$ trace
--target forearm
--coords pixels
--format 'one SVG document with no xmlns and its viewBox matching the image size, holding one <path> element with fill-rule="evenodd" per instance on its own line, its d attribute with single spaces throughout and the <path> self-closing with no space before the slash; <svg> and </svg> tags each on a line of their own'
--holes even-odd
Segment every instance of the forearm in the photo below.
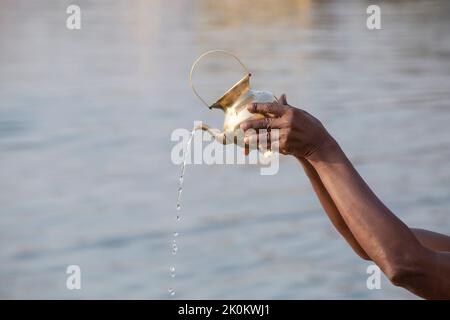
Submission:
<svg viewBox="0 0 450 320">
<path fill-rule="evenodd" d="M 413 259 L 413 253 L 423 248 L 406 225 L 401 222 L 375 195 L 356 171 L 337 143 L 330 143 L 327 147 L 320 150 L 308 160 L 317 172 L 345 222 L 358 242 L 371 259 L 377 263 L 385 272 L 389 273 L 391 264 L 399 259 Z"/>
<path fill-rule="evenodd" d="M 416 228 L 411 228 L 411 230 L 422 245 L 430 249 L 437 251 L 441 251 L 450 252 L 450 237 L 445 235 L 430 231 Z"/>
<path fill-rule="evenodd" d="M 359 175 L 338 145 L 333 143 L 314 154 L 308 159 L 320 177 L 345 222 L 359 244 L 374 262 L 378 265 L 394 284 L 402 286 L 423 297 L 430 298 L 448 296 L 448 279 L 442 283 L 442 279 L 449 275 L 447 256 L 445 256 L 445 263 L 439 260 L 442 254 L 433 252 L 421 245 L 410 229 L 395 216 L 375 195 Z"/>
<path fill-rule="evenodd" d="M 313 167 L 306 159 L 302 158 L 297 158 L 302 165 L 324 210 L 332 223 L 338 231 L 357 254 L 362 258 L 366 260 L 370 260 L 370 257 L 366 253 L 361 247 L 353 235 L 343 219 L 339 211 L 330 196 L 316 171 Z"/>
<path fill-rule="evenodd" d="M 362 259 L 371 260 L 370 258 L 355 238 L 342 217 L 333 200 L 326 189 L 313 166 L 304 158 L 297 158 L 303 167 L 324 210 L 332 223 L 338 231 L 352 248 Z M 414 228 L 410 228 L 411 231 L 423 246 L 435 251 L 445 251 L 450 252 L 450 237 L 442 234 L 426 230 Z"/>
</svg>

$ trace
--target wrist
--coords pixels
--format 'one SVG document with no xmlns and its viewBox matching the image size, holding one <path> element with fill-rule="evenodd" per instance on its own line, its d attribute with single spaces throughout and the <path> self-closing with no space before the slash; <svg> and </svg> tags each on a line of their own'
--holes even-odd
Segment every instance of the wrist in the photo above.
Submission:
<svg viewBox="0 0 450 320">
<path fill-rule="evenodd" d="M 316 150 L 306 157 L 305 158 L 312 163 L 313 162 L 323 162 L 330 161 L 340 154 L 342 152 L 341 151 L 340 147 L 335 139 L 328 134 L 326 139 L 323 142 Z"/>
</svg>

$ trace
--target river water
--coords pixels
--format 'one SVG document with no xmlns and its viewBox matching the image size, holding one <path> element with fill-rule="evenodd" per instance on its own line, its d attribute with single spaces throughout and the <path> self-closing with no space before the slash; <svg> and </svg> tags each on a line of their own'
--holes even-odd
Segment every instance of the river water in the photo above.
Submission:
<svg viewBox="0 0 450 320">
<path fill-rule="evenodd" d="M 184 179 L 182 223 L 176 225 L 178 252 L 175 258 L 169 252 L 174 230 L 175 204 L 180 168 L 171 162 L 171 132 L 177 128 L 191 129 L 194 120 L 202 120 L 213 126 L 221 126 L 222 113 L 206 109 L 191 93 L 187 80 L 190 65 L 199 54 L 213 48 L 227 49 L 237 54 L 252 72 L 252 86 L 288 96 L 288 101 L 320 118 L 379 197 L 409 225 L 450 234 L 450 3 L 446 1 L 381 1 L 382 30 L 369 31 L 366 27 L 366 9 L 370 2 L 362 1 L 107 1 L 76 1 L 82 11 L 82 30 L 70 31 L 65 28 L 66 8 L 72 1 L 50 1 L 0 0 L 0 298 L 123 298 L 150 299 L 169 298 L 167 289 L 171 280 L 177 291 L 175 298 L 348 299 L 409 299 L 415 296 L 383 279 L 381 291 L 366 289 L 366 268 L 371 264 L 359 259 L 335 231 L 321 209 L 299 164 L 292 158 L 282 157 L 278 175 L 261 176 L 256 165 L 188 165 Z M 197 80 L 211 89 L 224 88 L 221 79 L 228 70 L 212 65 Z M 66 267 L 77 264 L 82 269 L 82 290 L 66 289 Z M 170 279 L 168 265 L 176 265 L 176 278 Z"/>
</svg>

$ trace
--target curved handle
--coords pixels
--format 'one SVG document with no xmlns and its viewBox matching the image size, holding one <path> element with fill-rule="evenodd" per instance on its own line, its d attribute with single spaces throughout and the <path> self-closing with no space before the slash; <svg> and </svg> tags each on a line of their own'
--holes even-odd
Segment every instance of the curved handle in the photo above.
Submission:
<svg viewBox="0 0 450 320">
<path fill-rule="evenodd" d="M 209 108 L 210 106 L 199 94 L 195 88 L 193 82 L 192 78 L 194 70 L 201 59 L 207 55 L 215 53 L 224 53 L 229 55 L 233 57 L 243 68 L 246 72 L 247 74 L 251 74 L 250 73 L 247 68 L 237 56 L 232 53 L 228 51 L 219 49 L 214 49 L 216 50 L 211 50 L 204 53 L 197 58 L 193 64 L 190 71 L 189 78 L 189 82 L 192 89 L 195 95 Z"/>
</svg>

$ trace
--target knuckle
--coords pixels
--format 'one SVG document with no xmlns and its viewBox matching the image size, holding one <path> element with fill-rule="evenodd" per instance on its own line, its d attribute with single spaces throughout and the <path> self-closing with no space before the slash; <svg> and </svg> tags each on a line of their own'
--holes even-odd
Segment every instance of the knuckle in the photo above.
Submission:
<svg viewBox="0 0 450 320">
<path fill-rule="evenodd" d="M 280 113 L 282 109 L 283 108 L 281 104 L 277 102 L 272 102 L 271 105 L 271 112 L 276 114 L 280 114 Z"/>
<path fill-rule="evenodd" d="M 291 121 L 294 119 L 295 114 L 295 110 L 291 107 L 289 107 L 285 112 L 286 117 Z"/>
</svg>

